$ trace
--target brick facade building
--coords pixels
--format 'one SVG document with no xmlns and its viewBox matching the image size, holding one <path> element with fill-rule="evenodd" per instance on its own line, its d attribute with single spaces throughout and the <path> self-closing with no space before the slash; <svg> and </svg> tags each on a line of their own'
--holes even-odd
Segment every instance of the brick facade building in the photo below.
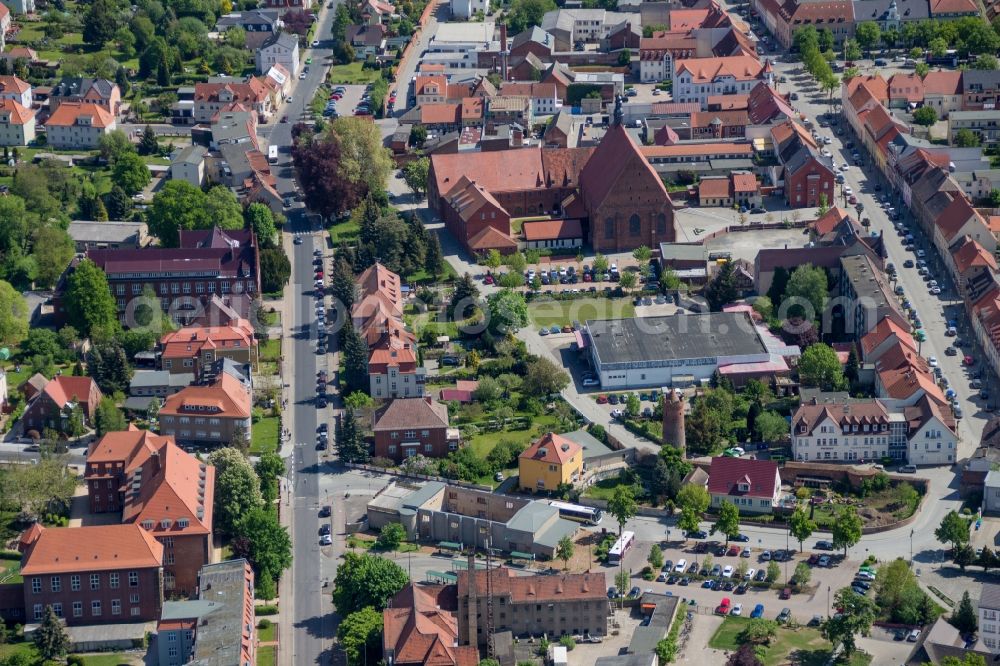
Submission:
<svg viewBox="0 0 1000 666">
<path fill-rule="evenodd" d="M 22 538 L 23 552 L 21 574 L 23 579 L 25 622 L 40 621 L 47 605 L 70 626 L 155 621 L 159 616 L 163 597 L 161 565 L 164 554 L 163 545 L 137 525 L 94 526 L 71 528 L 44 528 L 36 524 Z"/>
<path fill-rule="evenodd" d="M 78 405 L 83 412 L 84 426 L 91 425 L 98 405 L 103 396 L 96 384 L 90 377 L 75 377 L 64 375 L 48 381 L 27 405 L 21 420 L 23 431 L 33 430 L 41 434 L 46 429 L 52 429 L 61 433 L 69 433 L 72 411 Z"/>
<path fill-rule="evenodd" d="M 374 455 L 399 461 L 417 454 L 436 458 L 443 457 L 458 447 L 458 435 L 449 426 L 449 419 L 446 406 L 436 402 L 430 396 L 393 400 L 374 413 L 373 420 L 374 442 Z"/>
<path fill-rule="evenodd" d="M 196 589 L 198 570 L 211 561 L 211 542 L 215 470 L 179 448 L 170 436 L 160 436 L 132 427 L 126 431 L 108 433 L 92 445 L 88 454 L 85 475 L 91 511 L 95 513 L 121 512 L 122 523 L 136 523 L 163 545 L 163 582 L 166 593 L 192 595 Z"/>
</svg>

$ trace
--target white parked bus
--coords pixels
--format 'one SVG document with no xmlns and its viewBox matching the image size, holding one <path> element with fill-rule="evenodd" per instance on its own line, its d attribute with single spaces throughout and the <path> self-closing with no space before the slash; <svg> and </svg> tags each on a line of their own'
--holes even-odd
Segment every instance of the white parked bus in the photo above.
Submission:
<svg viewBox="0 0 1000 666">
<path fill-rule="evenodd" d="M 550 501 L 550 506 L 558 509 L 561 517 L 585 523 L 589 525 L 597 525 L 603 520 L 603 512 L 601 509 L 584 506 L 558 501 Z"/>
<path fill-rule="evenodd" d="M 635 536 L 633 532 L 629 531 L 625 531 L 615 542 L 609 550 L 608 559 L 610 563 L 615 563 L 619 562 L 634 544 Z"/>
<path fill-rule="evenodd" d="M 270 145 L 268 149 L 268 162 L 271 164 L 276 164 L 278 161 L 278 145 Z"/>
</svg>

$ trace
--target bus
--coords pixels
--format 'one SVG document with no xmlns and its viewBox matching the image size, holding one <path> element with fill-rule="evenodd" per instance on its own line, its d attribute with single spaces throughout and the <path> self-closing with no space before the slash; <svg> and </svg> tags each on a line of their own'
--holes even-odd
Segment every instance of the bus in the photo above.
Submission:
<svg viewBox="0 0 1000 666">
<path fill-rule="evenodd" d="M 550 501 L 549 505 L 559 510 L 561 517 L 582 522 L 589 525 L 597 525 L 603 520 L 603 512 L 601 509 L 584 506 L 558 501 Z"/>
<path fill-rule="evenodd" d="M 276 164 L 278 161 L 278 145 L 270 145 L 268 148 L 268 162 L 271 164 Z"/>
<path fill-rule="evenodd" d="M 629 531 L 625 531 L 615 542 L 610 549 L 608 553 L 608 559 L 609 563 L 615 563 L 619 562 L 634 544 L 635 536 L 633 532 Z"/>
</svg>

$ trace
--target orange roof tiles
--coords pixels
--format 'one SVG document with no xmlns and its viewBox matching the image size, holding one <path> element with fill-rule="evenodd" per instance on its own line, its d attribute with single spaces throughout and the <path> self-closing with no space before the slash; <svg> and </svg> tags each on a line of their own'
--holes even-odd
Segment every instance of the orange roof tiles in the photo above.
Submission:
<svg viewBox="0 0 1000 666">
<path fill-rule="evenodd" d="M 764 67 L 754 56 L 733 56 L 731 57 L 705 58 L 696 58 L 680 60 L 676 62 L 675 71 L 679 77 L 684 71 L 691 74 L 691 84 L 708 83 L 723 77 L 731 77 L 737 81 L 747 81 L 760 78 Z"/>
<path fill-rule="evenodd" d="M 430 125 L 441 124 L 454 124 L 460 122 L 461 104 L 457 103 L 431 103 L 420 105 L 421 123 Z"/>
<path fill-rule="evenodd" d="M 524 222 L 522 226 L 522 232 L 526 241 L 584 238 L 580 221 L 575 220 L 549 220 Z"/>
<path fill-rule="evenodd" d="M 487 576 L 491 578 L 491 586 L 495 596 L 509 597 L 512 605 L 524 603 L 546 603 L 557 600 L 577 600 L 606 601 L 605 580 L 603 572 L 548 575 L 540 576 L 518 576 L 506 567 L 499 567 L 488 572 L 484 570 L 476 570 L 471 577 L 468 570 L 458 571 L 458 598 L 463 599 L 469 595 L 470 577 L 477 588 L 480 598 L 484 597 L 487 591 Z"/>
<path fill-rule="evenodd" d="M 189 386 L 174 394 L 167 397 L 160 411 L 160 415 L 187 415 L 193 413 L 199 413 L 226 418 L 249 418 L 251 414 L 251 402 L 249 394 L 243 385 L 238 380 L 227 373 L 223 373 L 215 384 L 208 386 Z"/>
<path fill-rule="evenodd" d="M 482 251 L 492 249 L 504 250 L 505 249 L 517 249 L 517 243 L 509 236 L 491 226 L 487 226 L 468 240 L 469 248 L 475 251 Z"/>
<path fill-rule="evenodd" d="M 456 585 L 411 584 L 395 595 L 389 607 L 383 611 L 383 644 L 385 653 L 392 652 L 394 664 L 401 666 L 417 665 L 440 666 L 476 666 L 479 661 L 478 648 L 470 645 L 460 646 L 458 632 Z"/>
<path fill-rule="evenodd" d="M 656 146 L 643 146 L 638 149 L 648 159 L 667 157 L 674 157 L 690 155 L 740 155 L 748 157 L 752 155 L 753 151 L 751 144 L 747 143 L 723 142 L 713 143 L 684 143 L 676 145 Z"/>
<path fill-rule="evenodd" d="M 660 177 L 646 159 L 632 137 L 621 124 L 615 124 L 607 132 L 580 173 L 580 189 L 589 210 L 594 211 L 603 203 L 626 172 L 631 180 L 645 179 L 651 186 L 659 190 L 664 200 L 669 201 L 669 195 Z"/>
<path fill-rule="evenodd" d="M 930 0 L 930 12 L 931 16 L 956 14 L 961 14 L 978 15 L 979 11 L 978 5 L 972 0 Z"/>
<path fill-rule="evenodd" d="M 565 437 L 549 432 L 532 444 L 518 457 L 522 460 L 533 460 L 562 465 L 568 462 L 578 453 L 582 451 L 582 447 L 577 443 Z"/>
<path fill-rule="evenodd" d="M 256 77 L 251 77 L 245 82 L 201 83 L 195 83 L 195 101 L 220 102 L 220 96 L 224 92 L 232 96 L 228 103 L 241 103 L 253 105 L 263 102 L 269 94 L 269 86 Z"/>
<path fill-rule="evenodd" d="M 970 220 L 977 220 L 983 222 L 982 218 L 965 196 L 958 196 L 943 210 L 935 221 L 935 225 L 940 229 L 943 236 L 950 246 L 951 242 Z"/>
<path fill-rule="evenodd" d="M 910 103 L 919 103 L 924 101 L 924 85 L 922 80 L 918 75 L 911 73 L 904 74 L 899 73 L 889 78 L 889 93 L 890 99 L 904 99 Z"/>
<path fill-rule="evenodd" d="M 922 81 L 925 95 L 958 95 L 962 94 L 961 71 L 934 71 L 926 73 Z"/>
<path fill-rule="evenodd" d="M 705 178 L 700 181 L 698 185 L 698 193 L 700 198 L 727 198 L 731 196 L 730 191 L 730 182 L 728 178 L 720 177 Z"/>
<path fill-rule="evenodd" d="M 992 253 L 988 252 L 983 246 L 970 237 L 966 236 L 965 241 L 953 254 L 953 259 L 959 274 L 963 274 L 973 266 L 990 268 L 994 273 L 999 270 L 997 262 Z"/>
<path fill-rule="evenodd" d="M 20 94 L 30 90 L 31 86 L 28 82 L 24 81 L 16 76 L 10 75 L 0 76 L 0 94 Z"/>
<path fill-rule="evenodd" d="M 843 222 L 845 218 L 849 218 L 850 214 L 845 210 L 837 206 L 833 206 L 824 214 L 815 220 L 812 224 L 813 229 L 818 236 L 823 236 L 836 230 Z"/>
<path fill-rule="evenodd" d="M 752 193 L 758 191 L 758 183 L 754 174 L 747 172 L 731 172 L 730 175 L 733 185 L 733 190 L 738 193 L 743 192 L 748 192 Z"/>
<path fill-rule="evenodd" d="M 158 567 L 162 564 L 164 547 L 153 536 L 133 523 L 107 526 L 87 526 L 71 528 L 48 528 L 40 532 L 25 553 L 21 574 L 25 576 L 116 569 L 136 569 Z"/>
<path fill-rule="evenodd" d="M 102 107 L 92 103 L 72 102 L 62 102 L 50 116 L 45 126 L 57 127 L 61 126 L 67 127 L 76 125 L 79 118 L 87 117 L 92 118 L 90 122 L 94 127 L 105 128 L 115 124 L 114 116 Z"/>
<path fill-rule="evenodd" d="M 100 399 L 100 392 L 95 382 L 89 377 L 81 377 L 61 375 L 46 383 L 42 390 L 58 407 L 63 407 L 71 402 L 78 402 L 89 403 L 96 393 L 95 401 Z"/>
<path fill-rule="evenodd" d="M 252 325 L 246 319 L 239 319 L 235 326 L 185 327 L 166 334 L 160 340 L 162 351 L 162 358 L 167 359 L 191 358 L 199 355 L 203 349 L 249 349 L 256 345 Z"/>
<path fill-rule="evenodd" d="M 863 357 L 867 355 L 888 339 L 893 336 L 905 347 L 915 354 L 917 346 L 909 330 L 904 329 L 894 318 L 887 315 L 880 320 L 873 329 L 860 339 Z"/>
</svg>

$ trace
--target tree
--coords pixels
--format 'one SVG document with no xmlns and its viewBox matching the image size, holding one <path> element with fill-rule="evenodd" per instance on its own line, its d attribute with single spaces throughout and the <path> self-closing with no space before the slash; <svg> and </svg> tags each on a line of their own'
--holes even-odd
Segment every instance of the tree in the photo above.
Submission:
<svg viewBox="0 0 1000 666">
<path fill-rule="evenodd" d="M 867 636 L 876 616 L 876 610 L 874 602 L 867 598 L 856 593 L 850 589 L 845 588 L 837 591 L 833 605 L 840 610 L 836 615 L 825 622 L 822 628 L 823 636 L 834 644 L 834 649 L 841 646 L 846 656 L 850 657 L 856 649 L 856 635 Z"/>
<path fill-rule="evenodd" d="M 802 587 L 808 584 L 810 580 L 812 570 L 808 564 L 800 561 L 795 567 L 793 575 L 793 583 L 799 587 Z"/>
<path fill-rule="evenodd" d="M 422 148 L 427 138 L 428 134 L 427 128 L 425 126 L 418 124 L 413 124 L 409 134 L 409 143 L 416 148 Z"/>
<path fill-rule="evenodd" d="M 844 45 L 844 50 L 845 60 L 852 61 L 860 59 L 862 55 L 861 49 L 855 40 L 845 40 Z"/>
<path fill-rule="evenodd" d="M 489 268 L 491 273 L 497 270 L 503 262 L 502 256 L 498 250 L 492 247 L 486 254 L 483 263 Z"/>
<path fill-rule="evenodd" d="M 967 652 L 961 660 L 957 657 L 948 655 L 942 658 L 941 662 L 941 666 L 987 666 L 985 658 L 981 655 L 971 652 Z"/>
<path fill-rule="evenodd" d="M 53 225 L 46 225 L 37 229 L 34 235 L 32 245 L 32 255 L 38 268 L 35 279 L 36 287 L 43 288 L 50 288 L 55 286 L 59 278 L 66 269 L 75 254 L 75 242 L 61 226 Z"/>
<path fill-rule="evenodd" d="M 976 610 L 971 601 L 968 591 L 964 591 L 962 598 L 957 608 L 952 614 L 948 621 L 963 634 L 972 634 L 976 632 L 978 628 L 978 616 Z"/>
<path fill-rule="evenodd" d="M 755 423 L 755 427 L 760 441 L 767 442 L 774 442 L 784 439 L 788 434 L 788 422 L 778 413 L 774 411 L 764 411 L 757 416 Z"/>
<path fill-rule="evenodd" d="M 51 660 L 59 658 L 66 653 L 69 647 L 69 638 L 59 619 L 51 606 L 46 606 L 44 612 L 42 621 L 34 633 L 33 638 L 34 644 L 39 654 L 43 660 Z"/>
<path fill-rule="evenodd" d="M 682 530 L 686 535 L 690 533 L 698 530 L 700 526 L 701 516 L 689 507 L 685 507 L 681 509 L 681 514 L 678 520 L 678 528 Z M 684 486 L 685 488 L 691 486 Z"/>
<path fill-rule="evenodd" d="M 370 606 L 380 613 L 384 610 L 389 600 L 409 582 L 406 572 L 394 562 L 368 553 L 359 554 L 350 552 L 345 554 L 343 563 L 338 567 L 332 597 L 339 615 L 344 616 Z"/>
<path fill-rule="evenodd" d="M 543 357 L 537 357 L 530 361 L 527 366 L 523 382 L 523 389 L 527 394 L 537 396 L 545 396 L 559 392 L 568 386 L 570 379 L 568 374 L 559 366 L 547 358 Z"/>
<path fill-rule="evenodd" d="M 982 567 L 984 572 L 988 571 L 991 568 L 996 568 L 998 564 L 998 559 L 996 553 L 987 546 L 984 546 L 979 553 L 976 561 L 976 565 Z"/>
<path fill-rule="evenodd" d="M 360 431 L 354 411 L 346 408 L 335 428 L 335 439 L 338 456 L 341 461 L 347 463 L 357 463 L 362 464 L 368 461 L 369 456 L 367 447 Z"/>
<path fill-rule="evenodd" d="M 120 156 L 115 162 L 112 171 L 114 182 L 123 188 L 130 195 L 138 194 L 150 182 L 152 177 L 149 169 L 141 157 L 134 152 L 129 152 Z"/>
<path fill-rule="evenodd" d="M 556 557 L 562 560 L 564 564 L 564 570 L 568 568 L 568 561 L 574 556 L 574 544 L 570 535 L 566 535 L 561 538 L 557 545 L 556 552 Z"/>
<path fill-rule="evenodd" d="M 381 648 L 383 624 L 383 617 L 381 612 L 369 607 L 365 607 L 346 616 L 338 627 L 337 634 L 340 646 L 346 652 L 348 666 L 362 666 L 369 663 L 376 664 L 381 657 Z"/>
<path fill-rule="evenodd" d="M 619 285 L 624 292 L 630 292 L 635 289 L 638 284 L 638 273 L 631 271 L 625 271 L 620 274 Z"/>
<path fill-rule="evenodd" d="M 929 73 L 930 69 L 929 65 L 925 62 L 918 62 L 915 66 L 915 74 L 922 79 Z"/>
<path fill-rule="evenodd" d="M 88 368 L 91 376 L 105 394 L 124 393 L 128 390 L 133 371 L 121 343 L 115 337 L 95 343 L 91 348 L 88 357 Z"/>
<path fill-rule="evenodd" d="M 953 562 L 960 567 L 961 571 L 964 572 L 966 567 L 975 563 L 977 555 L 975 551 L 970 545 L 966 544 L 957 548 L 954 553 Z"/>
<path fill-rule="evenodd" d="M 956 134 L 954 144 L 959 147 L 977 147 L 981 144 L 979 137 L 968 128 L 960 128 Z"/>
<path fill-rule="evenodd" d="M 168 181 L 153 198 L 152 204 L 147 212 L 147 221 L 150 232 L 159 238 L 163 247 L 176 247 L 179 242 L 179 231 L 209 227 L 212 221 L 206 217 L 206 196 L 201 189 L 186 181 L 177 179 Z"/>
<path fill-rule="evenodd" d="M 355 208 L 370 192 L 382 193 L 393 164 L 388 151 L 383 146 L 378 126 L 351 116 L 334 120 L 321 134 L 300 137 L 292 151 L 293 161 L 309 208 L 329 217 L 341 211 Z"/>
<path fill-rule="evenodd" d="M 114 184 L 109 192 L 104 199 L 104 203 L 108 216 L 108 220 L 124 220 L 132 210 L 133 204 L 131 198 L 120 185 Z"/>
<path fill-rule="evenodd" d="M 276 512 L 258 505 L 240 516 L 235 526 L 232 544 L 234 556 L 245 557 L 258 575 L 268 574 L 275 580 L 279 579 L 283 571 L 292 564 L 292 543 L 286 528 L 280 524 Z"/>
<path fill-rule="evenodd" d="M 428 230 L 425 257 L 425 261 L 424 266 L 427 273 L 436 278 L 440 275 L 444 265 L 443 253 L 437 233 Z"/>
<path fill-rule="evenodd" d="M 939 526 L 934 533 L 936 538 L 943 543 L 949 543 L 954 550 L 969 543 L 970 536 L 969 529 L 969 522 L 953 510 L 946 515 Z"/>
<path fill-rule="evenodd" d="M 99 50 L 104 47 L 105 43 L 113 39 L 120 24 L 117 9 L 111 0 L 94 0 L 84 15 L 83 20 L 82 36 L 85 43 Z"/>
<path fill-rule="evenodd" d="M 254 202 L 248 205 L 243 213 L 245 226 L 253 231 L 262 248 L 272 248 L 275 244 L 277 233 L 277 228 L 274 215 L 267 206 L 258 202 Z"/>
<path fill-rule="evenodd" d="M 145 127 L 138 146 L 138 151 L 140 155 L 150 156 L 158 154 L 159 150 L 159 146 L 156 135 L 151 126 L 147 124 Z"/>
<path fill-rule="evenodd" d="M 731 262 L 727 262 L 722 265 L 720 270 L 709 284 L 705 292 L 705 296 L 709 304 L 710 309 L 715 312 L 721 311 L 722 307 L 736 299 L 738 296 L 738 291 L 736 285 L 733 265 Z"/>
<path fill-rule="evenodd" d="M 844 385 L 843 370 L 836 352 L 828 345 L 824 343 L 819 343 L 809 346 L 800 357 L 798 369 L 800 381 L 804 386 L 818 386 L 825 390 L 837 390 Z"/>
<path fill-rule="evenodd" d="M 595 255 L 593 263 L 593 268 L 596 273 L 601 274 L 606 273 L 608 269 L 609 265 L 607 258 L 602 254 L 598 252 Z"/>
<path fill-rule="evenodd" d="M 465 273 L 456 283 L 450 300 L 449 309 L 452 317 L 457 320 L 466 318 L 473 314 L 476 305 L 479 301 L 479 290 L 469 274 Z"/>
<path fill-rule="evenodd" d="M 69 507 L 74 491 L 75 479 L 66 467 L 67 461 L 63 456 L 55 456 L 45 455 L 36 464 L 30 465 L 11 464 L 0 468 L 0 496 L 7 498 L 13 506 L 30 518 L 39 518 L 54 507 Z"/>
<path fill-rule="evenodd" d="M 682 510 L 689 509 L 695 514 L 699 516 L 707 510 L 710 503 L 710 497 L 706 488 L 703 486 L 695 484 L 687 484 L 682 487 L 677 494 L 676 499 L 676 503 Z"/>
<path fill-rule="evenodd" d="M 726 663 L 726 666 L 763 666 L 763 662 L 758 658 L 753 645 L 749 643 L 743 643 L 736 651 L 731 654 Z"/>
<path fill-rule="evenodd" d="M 933 39 L 928 43 L 928 47 L 935 57 L 941 57 L 945 55 L 948 49 L 948 43 L 945 39 L 938 37 Z"/>
<path fill-rule="evenodd" d="M 776 636 L 778 628 L 778 623 L 774 620 L 769 620 L 762 618 L 751 618 L 744 626 L 743 630 L 738 634 L 737 639 L 741 644 L 760 645 L 768 645 L 772 639 Z"/>
<path fill-rule="evenodd" d="M 217 185 L 208 190 L 205 196 L 204 205 L 204 220 L 198 228 L 209 228 L 213 226 L 228 230 L 236 230 L 244 228 L 244 221 L 243 210 L 233 191 L 228 187 Z"/>
<path fill-rule="evenodd" d="M 987 53 L 981 53 L 972 64 L 972 69 L 977 70 L 995 71 L 1000 68 L 1000 63 L 995 55 Z"/>
<path fill-rule="evenodd" d="M 651 548 L 647 560 L 654 569 L 659 569 L 663 567 L 663 562 L 664 562 L 662 549 L 658 544 L 654 544 Z"/>
<path fill-rule="evenodd" d="M 881 31 L 878 24 L 872 21 L 865 21 L 856 26 L 855 36 L 858 43 L 864 50 L 868 52 L 880 42 L 882 38 Z"/>
<path fill-rule="evenodd" d="M 283 248 L 279 247 L 259 250 L 261 280 L 261 287 L 264 293 L 273 293 L 280 292 L 291 276 L 291 264 Z"/>
<path fill-rule="evenodd" d="M 397 523 L 390 523 L 383 526 L 376 541 L 376 547 L 384 551 L 396 551 L 405 540 L 406 534 L 403 526 Z"/>
<path fill-rule="evenodd" d="M 28 335 L 28 308 L 24 297 L 13 288 L 10 283 L 0 280 L 0 344 L 9 345 L 16 345 Z"/>
<path fill-rule="evenodd" d="M 845 558 L 848 548 L 852 547 L 859 542 L 862 534 L 862 520 L 858 515 L 854 506 L 848 506 L 841 509 L 838 513 L 831 529 L 832 533 L 832 544 L 835 549 L 844 548 Z"/>
<path fill-rule="evenodd" d="M 487 296 L 487 306 L 489 317 L 488 324 L 491 331 L 502 333 L 512 333 L 528 324 L 528 311 L 523 295 L 510 289 L 502 289 Z"/>
<path fill-rule="evenodd" d="M 818 31 L 818 47 L 820 51 L 827 51 L 833 49 L 834 45 L 834 36 L 831 30 L 827 28 L 825 28 Z"/>
<path fill-rule="evenodd" d="M 824 311 L 828 292 L 826 275 L 823 269 L 806 264 L 796 268 L 791 274 L 784 291 L 784 299 L 794 299 L 793 303 L 785 306 L 788 318 L 803 317 L 814 321 L 820 319 Z"/>
<path fill-rule="evenodd" d="M 652 250 L 647 246 L 643 245 L 633 250 L 633 256 L 639 264 L 644 264 L 648 263 L 652 256 Z"/>
<path fill-rule="evenodd" d="M 353 325 L 346 325 L 341 330 L 341 350 L 343 354 L 345 368 L 341 378 L 346 392 L 365 391 L 369 390 L 368 377 L 368 350 L 367 345 Z"/>
<path fill-rule="evenodd" d="M 532 26 L 541 25 L 542 19 L 546 12 L 557 10 L 554 0 L 512 0 L 508 17 L 508 23 L 511 34 L 517 34 Z"/>
<path fill-rule="evenodd" d="M 339 309 L 349 312 L 354 302 L 356 286 L 350 263 L 341 256 L 337 256 L 333 264 L 330 276 L 330 290 L 335 300 L 334 305 Z"/>
<path fill-rule="evenodd" d="M 88 259 L 79 263 L 67 280 L 65 299 L 68 321 L 85 337 L 99 331 L 109 335 L 119 329 L 116 304 L 109 288 L 105 272 Z"/>
<path fill-rule="evenodd" d="M 936 110 L 930 106 L 922 106 L 913 111 L 913 118 L 915 123 L 927 127 L 934 125 L 937 121 L 938 117 Z"/>
<path fill-rule="evenodd" d="M 771 284 L 766 295 L 775 306 L 779 308 L 784 298 L 785 291 L 790 275 L 786 268 L 779 266 L 775 268 Z"/>
<path fill-rule="evenodd" d="M 641 412 L 641 404 L 637 395 L 633 393 L 630 393 L 626 401 L 626 410 L 629 416 L 634 418 L 639 416 Z"/>
<path fill-rule="evenodd" d="M 426 192 L 430 162 L 430 158 L 422 157 L 407 164 L 403 171 L 404 180 L 409 188 L 419 197 L 421 193 Z"/>
<path fill-rule="evenodd" d="M 681 282 L 676 273 L 672 268 L 664 268 L 660 276 L 659 282 L 661 290 L 665 292 L 677 290 L 680 286 Z"/>
<path fill-rule="evenodd" d="M 254 589 L 255 597 L 266 602 L 277 597 L 277 587 L 273 578 L 268 571 L 264 571 L 261 575 L 256 577 Z"/>
<path fill-rule="evenodd" d="M 27 359 L 38 355 L 51 357 L 55 361 L 65 360 L 66 354 L 66 348 L 61 342 L 56 332 L 45 328 L 32 328 L 20 346 L 21 355 Z"/>
<path fill-rule="evenodd" d="M 615 518 L 619 526 L 619 535 L 621 535 L 625 524 L 637 514 L 637 504 L 635 500 L 634 492 L 630 486 L 617 486 L 607 506 L 608 513 Z"/>
<path fill-rule="evenodd" d="M 809 513 L 804 506 L 798 506 L 789 518 L 789 532 L 800 544 L 800 551 L 803 551 L 803 542 L 810 537 L 817 527 L 815 522 L 809 518 Z"/>
<path fill-rule="evenodd" d="M 234 535 L 239 533 L 236 528 L 242 517 L 263 505 L 263 499 L 260 488 L 260 481 L 250 463 L 241 452 L 228 446 L 215 452 L 209 458 L 209 462 L 215 467 L 216 473 L 214 500 L 214 514 L 216 528 L 223 533 Z M 280 574 L 280 570 L 270 572 L 277 578 Z"/>
<path fill-rule="evenodd" d="M 711 529 L 712 534 L 719 532 L 723 534 L 726 538 L 726 546 L 731 538 L 735 538 L 739 533 L 739 510 L 737 506 L 729 501 L 723 500 L 719 507 L 718 515 L 716 520 Z"/>
<path fill-rule="evenodd" d="M 772 583 L 778 579 L 781 573 L 780 567 L 777 562 L 771 560 L 768 564 L 766 568 L 766 582 Z"/>
<path fill-rule="evenodd" d="M 100 437 L 109 432 L 122 431 L 126 430 L 127 426 L 125 418 L 122 412 L 115 404 L 112 398 L 105 396 L 101 400 L 96 410 L 94 421 L 97 436 Z"/>
<path fill-rule="evenodd" d="M 121 130 L 113 130 L 113 131 L 103 134 L 99 140 L 99 149 L 101 158 L 107 161 L 109 164 L 114 165 L 119 158 L 127 154 L 135 154 L 135 148 L 126 134 Z"/>
</svg>

